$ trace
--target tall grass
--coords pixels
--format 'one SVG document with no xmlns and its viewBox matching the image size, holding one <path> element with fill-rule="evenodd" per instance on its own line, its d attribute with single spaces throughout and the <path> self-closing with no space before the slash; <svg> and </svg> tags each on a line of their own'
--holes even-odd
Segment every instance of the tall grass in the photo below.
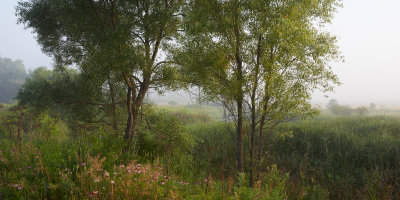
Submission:
<svg viewBox="0 0 400 200">
<path fill-rule="evenodd" d="M 329 190 L 331 199 L 363 199 L 376 197 L 381 199 L 392 198 L 400 198 L 399 188 L 400 168 L 400 119 L 391 117 L 373 116 L 375 117 L 352 117 L 330 118 L 319 118 L 312 120 L 295 122 L 284 125 L 267 139 L 268 142 L 266 148 L 269 152 L 270 162 L 277 163 L 280 168 L 284 169 L 290 173 L 292 177 L 300 177 L 303 175 L 320 183 Z M 280 132 L 290 132 L 290 135 L 282 137 Z"/>
<path fill-rule="evenodd" d="M 123 138 L 105 126 L 86 124 L 78 122 L 66 123 L 56 116 L 52 116 L 45 113 L 39 114 L 27 110 L 22 123 L 18 123 L 18 113 L 4 108 L 0 111 L 0 199 L 179 199 L 400 199 L 400 119 L 395 117 L 373 116 L 359 116 L 341 117 L 323 116 L 303 121 L 296 121 L 281 125 L 270 135 L 264 136 L 264 155 L 254 188 L 247 187 L 248 177 L 246 173 L 236 174 L 236 162 L 235 127 L 231 123 L 213 119 L 188 108 L 181 110 L 170 107 L 166 109 L 153 108 L 146 110 L 146 114 L 142 117 L 135 140 L 136 146 L 134 153 L 121 154 L 124 143 Z M 246 160 L 249 154 L 249 138 L 246 134 L 244 153 Z M 18 138 L 18 130 L 22 131 L 22 137 Z M 245 166 L 246 172 L 249 166 Z"/>
</svg>

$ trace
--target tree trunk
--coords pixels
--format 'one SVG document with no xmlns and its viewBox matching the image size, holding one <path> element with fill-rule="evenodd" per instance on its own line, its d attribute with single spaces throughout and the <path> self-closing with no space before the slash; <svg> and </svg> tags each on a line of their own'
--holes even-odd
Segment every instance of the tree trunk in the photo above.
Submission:
<svg viewBox="0 0 400 200">
<path fill-rule="evenodd" d="M 149 88 L 149 83 L 150 77 L 149 75 L 144 78 L 144 81 L 140 84 L 140 88 L 138 93 L 136 92 L 136 88 L 134 87 L 128 87 L 127 100 L 128 117 L 126 129 L 125 133 L 124 138 L 128 143 L 126 147 L 125 147 L 123 151 L 124 153 L 130 150 L 131 146 L 133 151 L 134 151 L 133 140 L 133 138 L 139 114 L 139 111 L 142 105 L 145 98 L 145 96 Z"/>
<path fill-rule="evenodd" d="M 255 117 L 255 107 L 252 108 L 251 125 L 250 148 L 250 157 L 249 172 L 250 176 L 249 183 L 250 187 L 253 187 L 254 183 L 254 155 L 255 137 L 256 128 Z"/>
<path fill-rule="evenodd" d="M 258 85 L 258 78 L 260 69 L 261 49 L 261 44 L 262 36 L 260 35 L 258 39 L 257 52 L 257 57 L 253 79 L 253 86 L 251 96 L 251 123 L 250 154 L 250 161 L 249 170 L 250 176 L 249 183 L 250 187 L 253 187 L 254 183 L 254 153 L 255 143 L 256 125 L 257 127 L 256 120 L 256 96 Z"/>
<path fill-rule="evenodd" d="M 131 90 L 128 86 L 126 104 L 127 106 L 128 116 L 125 133 L 124 138 L 125 141 L 128 141 L 128 145 L 123 149 L 123 153 L 127 152 L 129 150 L 131 143 L 131 137 L 133 133 L 134 127 L 134 117 L 133 113 L 132 96 L 132 88 Z"/>
<path fill-rule="evenodd" d="M 240 10 L 238 1 L 235 1 L 236 6 L 235 15 L 235 23 L 234 28 L 235 40 L 235 51 L 236 73 L 237 73 L 236 78 L 237 84 L 236 99 L 238 116 L 237 125 L 237 158 L 238 172 L 243 172 L 243 138 L 244 134 L 243 123 L 243 96 L 244 98 L 242 83 L 243 85 L 243 65 L 241 55 L 241 37 L 239 20 Z"/>
<path fill-rule="evenodd" d="M 265 117 L 264 113 L 260 122 L 259 134 L 259 138 L 258 155 L 258 159 L 259 171 L 261 168 L 261 160 L 262 154 L 263 138 L 263 130 L 265 123 Z"/>
<path fill-rule="evenodd" d="M 243 138 L 244 134 L 243 125 L 243 114 L 242 101 L 238 102 L 238 115 L 237 134 L 237 158 L 238 172 L 243 172 L 243 148 L 242 150 L 243 144 Z"/>
<path fill-rule="evenodd" d="M 112 115 L 113 129 L 114 129 L 116 133 L 118 133 L 117 116 L 116 100 L 115 93 L 113 85 L 111 81 L 111 78 L 109 74 L 108 79 L 108 83 L 110 91 L 110 94 L 112 102 Z"/>
</svg>

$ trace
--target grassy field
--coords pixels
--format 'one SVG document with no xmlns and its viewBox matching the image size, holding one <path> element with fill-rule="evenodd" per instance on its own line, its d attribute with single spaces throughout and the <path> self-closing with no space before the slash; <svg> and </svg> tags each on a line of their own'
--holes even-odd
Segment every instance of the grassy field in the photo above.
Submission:
<svg viewBox="0 0 400 200">
<path fill-rule="evenodd" d="M 221 120 L 222 110 L 212 106 L 191 107 L 175 106 L 156 106 L 148 110 L 148 119 L 138 129 L 135 153 L 121 153 L 124 142 L 121 135 L 113 133 L 106 127 L 79 123 L 69 124 L 57 117 L 47 113 L 36 113 L 31 110 L 26 110 L 23 118 L 18 118 L 18 112 L 5 107 L 0 109 L 0 199 L 187 199 L 400 199 L 400 118 L 392 116 L 354 116 L 342 117 L 323 115 L 307 120 L 290 122 L 279 126 L 273 133 L 265 136 L 264 153 L 255 188 L 248 188 L 248 174 L 236 174 L 235 139 L 234 126 Z M 245 155 L 249 154 L 249 137 L 245 136 Z"/>
</svg>

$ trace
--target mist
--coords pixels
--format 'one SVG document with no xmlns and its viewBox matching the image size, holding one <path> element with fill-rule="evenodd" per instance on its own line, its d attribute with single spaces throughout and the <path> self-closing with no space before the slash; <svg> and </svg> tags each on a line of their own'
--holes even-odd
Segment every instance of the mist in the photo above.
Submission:
<svg viewBox="0 0 400 200">
<path fill-rule="evenodd" d="M 342 85 L 336 87 L 334 92 L 324 94 L 316 91 L 311 102 L 317 105 L 325 105 L 331 99 L 336 99 L 343 104 L 354 106 L 359 105 L 367 105 L 373 102 L 377 105 L 393 108 L 400 108 L 400 92 L 398 88 L 400 81 L 398 77 L 400 70 L 398 59 L 400 55 L 400 27 L 397 26 L 400 14 L 397 10 L 400 6 L 400 1 L 394 0 L 383 0 L 379 1 L 369 0 L 344 0 L 342 5 L 331 24 L 325 30 L 337 36 L 338 45 L 345 62 L 331 63 L 332 69 L 339 78 Z M 0 35 L 0 57 L 22 60 L 27 70 L 32 70 L 40 66 L 52 66 L 52 59 L 43 53 L 35 40 L 35 36 L 30 29 L 25 30 L 23 25 L 17 24 L 15 13 L 16 0 L 0 1 L 0 24 L 2 28 Z M 154 102 L 159 103 L 173 101 L 183 104 L 195 102 L 189 95 L 182 91 L 166 93 L 162 96 L 156 94 L 150 95 Z"/>
</svg>

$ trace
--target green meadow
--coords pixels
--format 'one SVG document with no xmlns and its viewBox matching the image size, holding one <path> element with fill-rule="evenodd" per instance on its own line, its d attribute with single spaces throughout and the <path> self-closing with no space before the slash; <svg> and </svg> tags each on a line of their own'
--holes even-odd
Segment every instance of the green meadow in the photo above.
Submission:
<svg viewBox="0 0 400 200">
<path fill-rule="evenodd" d="M 378 115 L 341 117 L 329 115 L 321 115 L 307 120 L 295 120 L 281 125 L 276 130 L 265 136 L 264 152 L 257 175 L 256 184 L 253 188 L 248 187 L 248 173 L 242 173 L 238 175 L 235 166 L 235 141 L 234 126 L 229 122 L 222 120 L 223 109 L 211 106 L 157 106 L 147 107 L 147 120 L 153 127 L 149 129 L 145 124 L 138 128 L 136 143 L 137 148 L 132 152 L 121 154 L 124 141 L 121 135 L 110 134 L 110 130 L 105 126 L 66 122 L 50 113 L 36 113 L 34 109 L 16 110 L 6 104 L 0 112 L 0 194 L 2 199 L 196 199 L 395 199 L 399 197 L 400 159 L 400 118 Z M 245 156 L 249 153 L 249 138 L 246 134 L 244 146 Z"/>
</svg>

